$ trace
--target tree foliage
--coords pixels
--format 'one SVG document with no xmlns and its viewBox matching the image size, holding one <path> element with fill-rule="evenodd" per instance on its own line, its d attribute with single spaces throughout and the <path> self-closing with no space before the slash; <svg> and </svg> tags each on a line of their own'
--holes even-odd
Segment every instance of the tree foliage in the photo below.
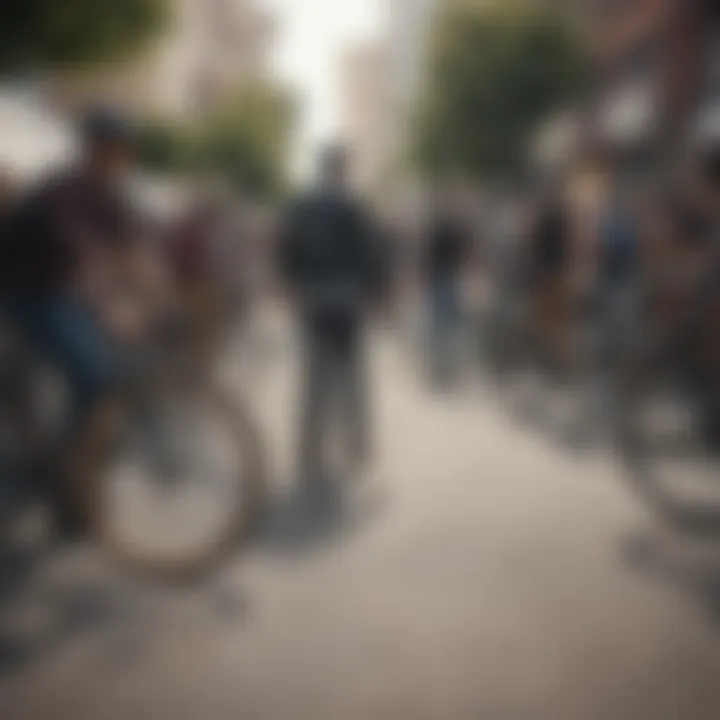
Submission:
<svg viewBox="0 0 720 720">
<path fill-rule="evenodd" d="M 490 173 L 513 173 L 522 166 L 529 136 L 546 115 L 581 89 L 588 68 L 578 43 L 561 18 L 545 5 L 521 0 L 500 0 L 482 3 L 457 0 L 448 2 L 440 12 L 431 43 L 426 86 L 419 105 L 414 132 L 414 161 L 430 173 L 451 169 L 477 177 Z"/>
<path fill-rule="evenodd" d="M 199 151 L 197 138 L 190 128 L 185 127 L 180 124 L 159 119 L 153 119 L 142 124 L 139 129 L 139 152 L 143 165 L 153 170 L 161 172 L 178 172 L 193 169 Z"/>
<path fill-rule="evenodd" d="M 243 87 L 239 92 L 208 117 L 199 129 L 200 166 L 206 169 L 220 173 L 234 184 L 253 194 L 265 195 L 279 193 L 284 185 L 287 156 L 294 114 L 293 102 L 285 92 L 269 84 L 257 82 Z"/>
<path fill-rule="evenodd" d="M 288 149 L 294 115 L 293 101 L 283 90 L 269 84 L 257 82 L 245 86 L 208 114 L 188 124 L 178 124 L 156 121 L 147 124 L 141 135 L 141 155 L 145 164 L 154 169 L 169 172 L 205 172 L 220 175 L 232 184 L 250 194 L 264 196 L 277 194 L 284 188 Z"/>
<path fill-rule="evenodd" d="M 138 50 L 161 30 L 168 17 L 170 8 L 169 0 L 0 0 L 0 73 L 32 72 L 39 69 L 75 67 L 105 61 L 120 59 Z"/>
</svg>

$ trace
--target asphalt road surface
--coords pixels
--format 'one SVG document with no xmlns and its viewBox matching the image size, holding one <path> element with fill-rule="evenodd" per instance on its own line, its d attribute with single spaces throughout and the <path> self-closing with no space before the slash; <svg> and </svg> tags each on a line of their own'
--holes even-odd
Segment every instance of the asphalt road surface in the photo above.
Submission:
<svg viewBox="0 0 720 720">
<path fill-rule="evenodd" d="M 153 587 L 118 573 L 91 545 L 53 550 L 37 557 L 11 554 L 4 558 L 0 602 L 0 717 L 4 720 L 404 720 L 716 720 L 720 715 L 720 545 L 664 532 L 626 488 L 611 458 L 604 453 L 568 454 L 543 435 L 517 423 L 480 383 L 469 382 L 445 398 L 428 393 L 407 352 L 387 338 L 374 341 L 372 357 L 376 460 L 367 481 L 316 507 L 293 491 L 292 452 L 296 394 L 289 336 L 280 324 L 259 358 L 228 360 L 226 378 L 249 394 L 266 434 L 276 504 L 261 539 L 203 587 Z"/>
</svg>

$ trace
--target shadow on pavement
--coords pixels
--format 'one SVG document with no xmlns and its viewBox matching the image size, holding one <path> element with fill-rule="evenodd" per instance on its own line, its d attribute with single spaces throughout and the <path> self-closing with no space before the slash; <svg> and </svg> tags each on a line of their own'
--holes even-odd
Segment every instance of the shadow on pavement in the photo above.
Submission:
<svg viewBox="0 0 720 720">
<path fill-rule="evenodd" d="M 680 535 L 695 539 L 720 540 L 720 504 L 716 492 L 714 498 L 699 499 L 690 495 L 683 486 L 685 477 L 680 475 L 673 485 L 660 483 L 656 480 L 651 469 L 645 466 L 641 459 L 620 453 L 619 460 L 623 464 L 625 477 L 645 503 L 667 526 Z"/>
<path fill-rule="evenodd" d="M 694 546 L 690 551 L 681 545 L 688 538 L 646 533 L 633 535 L 623 543 L 622 554 L 627 564 L 632 568 L 658 581 L 665 583 L 689 596 L 710 619 L 720 627 L 720 544 L 716 543 L 705 544 L 701 547 Z"/>
<path fill-rule="evenodd" d="M 30 653 L 25 644 L 11 632 L 5 630 L 4 625 L 5 618 L 16 599 L 22 594 L 38 560 L 37 552 L 28 548 L 19 548 L 7 543 L 0 550 L 0 678 L 17 667 L 22 666 Z"/>
<path fill-rule="evenodd" d="M 262 547 L 271 552 L 290 556 L 311 552 L 356 532 L 378 517 L 385 507 L 385 496 L 379 492 L 369 492 L 367 488 L 361 488 L 362 492 L 355 492 L 355 488 L 345 487 L 341 481 L 328 481 L 313 487 L 299 485 L 288 493 L 271 514 L 260 542 Z"/>
<path fill-rule="evenodd" d="M 95 663 L 108 672 L 142 663 L 151 647 L 158 627 L 178 620 L 174 610 L 189 606 L 195 618 L 212 626 L 218 623 L 224 625 L 245 621 L 249 615 L 246 594 L 223 584 L 207 583 L 185 588 L 141 582 L 120 573 L 92 548 L 92 543 L 53 547 L 46 569 L 37 556 L 25 556 L 9 551 L 0 552 L 0 682 L 63 652 L 69 647 L 84 646 L 92 648 Z"/>
<path fill-rule="evenodd" d="M 14 587 L 3 587 L 0 627 L 0 680 L 5 676 L 11 675 L 51 655 L 66 644 L 88 637 L 100 637 L 105 629 L 122 627 L 126 629 L 141 619 L 135 606 L 129 603 L 127 595 L 111 585 L 90 580 L 83 582 L 69 578 L 59 577 L 51 580 L 28 583 L 15 583 Z M 113 643 L 109 633 L 107 647 L 108 652 L 113 652 Z M 135 662 L 137 655 L 127 661 Z M 7 566 L 3 563 L 3 574 Z"/>
</svg>

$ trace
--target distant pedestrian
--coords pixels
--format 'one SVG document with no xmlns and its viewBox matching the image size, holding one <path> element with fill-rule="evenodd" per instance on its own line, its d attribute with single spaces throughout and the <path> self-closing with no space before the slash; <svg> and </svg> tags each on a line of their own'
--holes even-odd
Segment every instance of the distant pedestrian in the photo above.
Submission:
<svg viewBox="0 0 720 720">
<path fill-rule="evenodd" d="M 464 224 L 447 206 L 441 206 L 431 219 L 425 245 L 424 264 L 428 301 L 428 346 L 432 376 L 435 380 L 443 382 L 450 380 L 454 372 L 454 365 L 457 357 L 462 323 L 461 292 L 462 273 L 469 258 L 470 244 Z"/>
<path fill-rule="evenodd" d="M 347 459 L 352 471 L 359 471 L 368 459 L 369 439 L 366 375 L 363 348 L 365 320 L 379 283 L 379 260 L 376 240 L 368 214 L 350 192 L 347 183 L 347 158 L 342 148 L 330 148 L 322 154 L 319 171 L 319 186 L 293 203 L 287 213 L 282 230 L 279 250 L 282 275 L 297 312 L 304 349 L 304 394 L 301 428 L 300 470 L 303 481 L 313 483 L 325 478 L 324 455 L 333 429 L 342 429 L 346 442 Z"/>
</svg>

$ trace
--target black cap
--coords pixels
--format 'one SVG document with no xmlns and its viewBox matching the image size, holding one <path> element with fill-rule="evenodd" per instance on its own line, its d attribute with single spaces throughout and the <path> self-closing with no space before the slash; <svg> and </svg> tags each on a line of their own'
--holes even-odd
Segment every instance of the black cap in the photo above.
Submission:
<svg viewBox="0 0 720 720">
<path fill-rule="evenodd" d="M 101 145 L 108 144 L 132 146 L 136 138 L 135 128 L 131 120 L 121 111 L 109 106 L 98 106 L 89 110 L 81 121 L 80 130 L 83 142 L 87 145 Z"/>
</svg>

